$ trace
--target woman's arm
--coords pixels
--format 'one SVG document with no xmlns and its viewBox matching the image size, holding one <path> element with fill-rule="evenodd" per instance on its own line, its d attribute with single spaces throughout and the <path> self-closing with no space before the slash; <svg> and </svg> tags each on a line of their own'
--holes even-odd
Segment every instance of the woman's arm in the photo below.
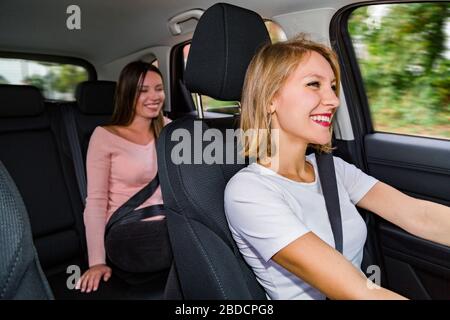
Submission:
<svg viewBox="0 0 450 320">
<path fill-rule="evenodd" d="M 308 232 L 279 251 L 272 258 L 272 260 L 325 294 L 328 298 L 333 299 L 404 299 L 404 297 L 386 289 L 378 287 L 374 289 L 374 284 L 368 285 L 369 280 L 344 257 L 338 252 L 323 241 L 312 232 Z"/>
<path fill-rule="evenodd" d="M 101 128 L 97 128 L 92 135 L 89 145 L 87 155 L 87 192 L 86 207 L 84 213 L 84 220 L 86 229 L 86 233 L 89 261 L 89 266 L 104 264 L 106 260 L 104 244 L 104 233 L 106 224 L 108 199 L 110 170 L 111 164 L 110 152 L 106 143 L 104 133 Z"/>
<path fill-rule="evenodd" d="M 450 246 L 450 207 L 424 200 L 413 198 L 382 182 L 378 182 L 370 190 L 356 205 L 375 213 L 384 219 L 419 237 L 449 246 Z"/>
<path fill-rule="evenodd" d="M 76 289 L 89 293 L 92 291 L 97 291 L 100 280 L 108 281 L 111 276 L 112 272 L 111 268 L 107 266 L 105 261 L 104 234 L 106 222 L 109 187 L 109 180 L 111 163 L 110 152 L 105 145 L 105 141 L 101 131 L 98 127 L 92 134 L 88 149 L 87 158 L 87 183 L 88 189 L 86 203 L 86 207 L 84 213 L 84 219 L 86 230 L 86 238 L 88 250 L 89 268 L 77 282 Z"/>
</svg>

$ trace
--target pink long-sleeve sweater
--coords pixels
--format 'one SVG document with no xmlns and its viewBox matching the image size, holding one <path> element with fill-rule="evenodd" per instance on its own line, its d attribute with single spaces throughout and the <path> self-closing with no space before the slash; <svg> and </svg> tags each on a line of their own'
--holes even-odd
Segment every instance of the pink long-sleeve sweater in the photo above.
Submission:
<svg viewBox="0 0 450 320">
<path fill-rule="evenodd" d="M 87 196 L 84 214 L 89 261 L 89 266 L 105 263 L 104 233 L 106 224 L 114 211 L 151 181 L 157 173 L 157 163 L 155 143 L 154 139 L 148 145 L 140 145 L 112 133 L 102 127 L 97 127 L 91 136 L 87 156 Z M 160 186 L 154 194 L 138 208 L 163 203 Z M 166 124 L 171 120 L 165 119 Z"/>
</svg>

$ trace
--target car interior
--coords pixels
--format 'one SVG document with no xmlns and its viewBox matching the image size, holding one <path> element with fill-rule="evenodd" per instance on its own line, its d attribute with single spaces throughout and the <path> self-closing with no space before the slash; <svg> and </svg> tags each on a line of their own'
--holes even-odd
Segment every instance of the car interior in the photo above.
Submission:
<svg viewBox="0 0 450 320">
<path fill-rule="evenodd" d="M 315 40 L 331 46 L 338 54 L 342 74 L 340 104 L 333 130 L 333 154 L 409 195 L 450 206 L 450 136 L 450 109 L 443 105 L 444 119 L 440 137 L 380 130 L 374 120 L 372 104 L 358 56 L 359 40 L 353 40 L 349 23 L 353 12 L 369 6 L 385 6 L 372 17 L 380 18 L 390 5 L 414 7 L 415 1 L 386 1 L 232 0 L 222 3 L 209 0 L 165 1 L 76 1 L 43 0 L 38 2 L 3 0 L 0 6 L 0 150 L 0 299 L 113 300 L 266 300 L 266 294 L 240 253 L 227 226 L 223 205 L 223 193 L 228 180 L 247 164 L 228 164 L 225 160 L 230 154 L 223 154 L 224 164 L 212 164 L 202 161 L 191 164 L 174 164 L 170 157 L 176 142 L 171 138 L 174 130 L 183 129 L 193 135 L 211 128 L 221 132 L 239 127 L 240 98 L 247 66 L 258 48 L 265 43 L 285 40 L 304 32 Z M 164 77 L 166 99 L 163 113 L 173 121 L 165 127 L 157 141 L 158 169 L 174 260 L 171 268 L 154 274 L 143 284 L 131 285 L 114 276 L 107 282 L 102 282 L 98 291 L 87 294 L 74 289 L 74 276 L 87 269 L 87 249 L 83 217 L 86 195 L 86 158 L 90 137 L 96 127 L 108 124 L 113 113 L 115 88 L 120 71 L 127 63 L 139 59 L 158 65 Z M 369 231 L 364 251 L 363 272 L 370 276 L 370 266 L 379 266 L 381 285 L 414 300 L 450 299 L 450 248 L 412 235 L 370 212 L 359 209 Z M 72 65 L 84 70 L 84 76 L 77 80 L 74 72 L 56 82 L 55 89 L 70 77 L 73 84 L 67 92 L 52 95 L 48 85 L 32 79 L 17 81 L 8 73 L 16 64 L 24 76 L 47 67 L 55 78 L 55 63 Z M 234 141 L 225 140 L 220 142 L 235 157 Z M 443 2 L 435 7 L 443 6 L 448 22 L 450 2 Z M 203 151 L 211 141 L 202 141 Z M 25 65 L 24 61 L 34 61 L 33 65 Z M 334 177 L 334 171 L 322 174 Z"/>
</svg>

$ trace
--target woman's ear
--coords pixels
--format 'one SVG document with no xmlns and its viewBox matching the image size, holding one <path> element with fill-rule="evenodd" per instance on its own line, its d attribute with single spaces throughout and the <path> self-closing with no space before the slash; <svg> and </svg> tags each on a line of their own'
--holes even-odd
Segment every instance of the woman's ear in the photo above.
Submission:
<svg viewBox="0 0 450 320">
<path fill-rule="evenodd" d="M 276 93 L 271 100 L 269 105 L 267 109 L 267 112 L 271 114 L 273 114 L 276 110 L 278 106 L 278 96 Z"/>
<path fill-rule="evenodd" d="M 267 113 L 272 114 L 276 111 L 276 102 L 274 100 L 276 99 L 273 99 L 270 103 L 267 109 Z"/>
</svg>

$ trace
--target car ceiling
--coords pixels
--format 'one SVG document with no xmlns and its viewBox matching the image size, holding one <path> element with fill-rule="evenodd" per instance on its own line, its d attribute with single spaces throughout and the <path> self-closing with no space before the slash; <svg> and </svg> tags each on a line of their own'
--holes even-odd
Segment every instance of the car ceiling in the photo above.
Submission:
<svg viewBox="0 0 450 320">
<path fill-rule="evenodd" d="M 155 46 L 170 46 L 183 40 L 183 36 L 172 36 L 168 28 L 168 20 L 177 14 L 190 9 L 206 9 L 218 1 L 210 0 L 68 0 L 41 0 L 37 1 L 23 0 L 0 0 L 0 51 L 25 52 L 69 56 L 83 58 L 95 64 L 105 64 L 143 49 Z M 339 8 L 345 5 L 356 1 L 346 0 L 332 1 L 308 0 L 237 0 L 227 2 L 253 10 L 266 18 L 290 12 L 319 8 Z M 67 7 L 74 4 L 79 5 L 81 12 L 81 30 L 69 30 L 66 26 L 66 21 L 69 16 L 66 12 Z"/>
</svg>

